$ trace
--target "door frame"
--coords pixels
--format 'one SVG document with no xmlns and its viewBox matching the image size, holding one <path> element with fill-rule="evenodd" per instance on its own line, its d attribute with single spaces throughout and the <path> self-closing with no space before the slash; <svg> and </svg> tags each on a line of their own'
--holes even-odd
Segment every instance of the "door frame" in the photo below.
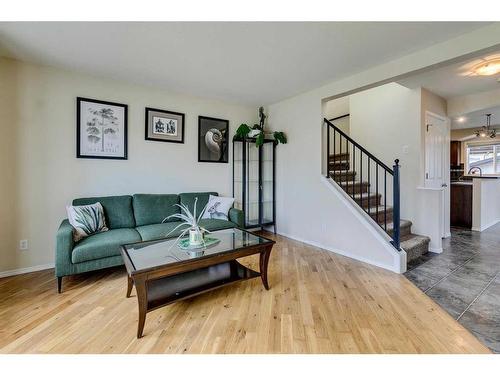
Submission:
<svg viewBox="0 0 500 375">
<path fill-rule="evenodd" d="M 441 234 L 443 238 L 449 237 L 451 236 L 450 227 L 450 164 L 451 120 L 447 117 L 435 113 L 431 111 L 425 110 L 425 125 L 427 128 L 428 120 L 427 122 L 428 116 L 436 118 L 443 121 L 445 128 L 444 153 L 442 160 L 443 176 L 444 183 L 445 185 L 442 190 L 442 216 L 440 220 L 441 224 Z M 427 160 L 427 129 L 426 127 L 424 138 L 424 186 L 426 186 L 426 180 L 425 176 L 426 170 Z"/>
</svg>

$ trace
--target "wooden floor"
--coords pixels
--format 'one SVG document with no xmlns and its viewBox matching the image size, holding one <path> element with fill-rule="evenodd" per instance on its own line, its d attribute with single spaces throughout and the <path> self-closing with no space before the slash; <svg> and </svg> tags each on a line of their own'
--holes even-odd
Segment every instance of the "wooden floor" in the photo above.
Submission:
<svg viewBox="0 0 500 375">
<path fill-rule="evenodd" d="M 403 276 L 276 235 L 276 242 L 269 264 L 270 290 L 265 291 L 259 279 L 250 280 L 162 308 L 148 314 L 143 339 L 136 339 L 137 305 L 134 290 L 132 298 L 126 299 L 126 275 L 123 267 L 65 278 L 63 294 L 58 295 L 52 270 L 0 279 L 0 353 L 490 353 L 487 348 Z M 258 257 L 248 257 L 241 262 L 258 270 Z"/>
</svg>

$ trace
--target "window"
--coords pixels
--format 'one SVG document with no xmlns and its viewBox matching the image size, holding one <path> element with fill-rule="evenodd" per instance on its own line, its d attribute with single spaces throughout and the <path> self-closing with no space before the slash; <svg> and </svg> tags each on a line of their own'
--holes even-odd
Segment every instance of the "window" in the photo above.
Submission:
<svg viewBox="0 0 500 375">
<path fill-rule="evenodd" d="M 491 175 L 500 174 L 500 143 L 480 144 L 467 144 L 467 160 L 466 167 L 468 172 L 471 168 L 478 167 L 481 169 L 483 175 Z"/>
</svg>

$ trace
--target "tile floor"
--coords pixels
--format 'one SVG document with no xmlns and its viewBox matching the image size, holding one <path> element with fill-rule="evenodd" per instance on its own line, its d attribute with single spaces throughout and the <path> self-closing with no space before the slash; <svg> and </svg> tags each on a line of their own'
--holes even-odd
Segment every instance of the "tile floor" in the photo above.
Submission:
<svg viewBox="0 0 500 375">
<path fill-rule="evenodd" d="M 460 229 L 452 229 L 452 237 L 443 240 L 443 254 L 429 254 L 409 264 L 408 270 L 404 275 L 476 336 L 495 353 L 500 353 L 500 223 L 482 232 L 476 232 Z"/>
</svg>

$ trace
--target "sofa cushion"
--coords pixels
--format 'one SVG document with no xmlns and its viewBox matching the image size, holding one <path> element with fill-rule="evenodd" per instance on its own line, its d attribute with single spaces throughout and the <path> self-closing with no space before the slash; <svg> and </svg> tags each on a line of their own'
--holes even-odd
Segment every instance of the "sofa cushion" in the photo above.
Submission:
<svg viewBox="0 0 500 375">
<path fill-rule="evenodd" d="M 202 227 L 210 231 L 214 231 L 224 229 L 233 228 L 237 227 L 237 225 L 231 221 L 219 219 L 202 219 L 200 222 L 201 227 Z"/>
<path fill-rule="evenodd" d="M 174 205 L 179 203 L 179 196 L 176 194 L 135 194 L 133 197 L 133 207 L 135 220 L 137 226 L 141 226 L 151 224 L 156 224 L 160 223 L 168 216 L 176 213 L 180 213 L 180 208 Z M 167 221 L 178 221 L 178 219 L 170 219 Z"/>
<path fill-rule="evenodd" d="M 89 236 L 77 243 L 72 252 L 72 263 L 77 263 L 120 255 L 120 247 L 125 244 L 137 242 L 141 242 L 141 235 L 134 229 L 123 228 L 119 229 L 115 229 Z"/>
<path fill-rule="evenodd" d="M 128 228 L 135 228 L 135 222 L 132 204 L 132 197 L 127 195 L 128 196 L 111 196 L 103 197 L 81 198 L 73 200 L 73 206 L 93 204 L 97 202 L 100 202 L 104 209 L 107 225 L 109 229 Z"/>
<path fill-rule="evenodd" d="M 167 223 L 153 224 L 141 226 L 137 227 L 136 229 L 139 233 L 143 241 L 157 240 L 158 239 L 166 238 L 168 233 L 169 235 L 168 238 L 177 237 L 181 233 L 183 229 L 187 228 L 187 226 L 183 226 L 177 229 L 173 232 L 170 235 L 169 233 L 173 230 L 181 223 L 179 222 L 169 222 Z"/>
<path fill-rule="evenodd" d="M 214 192 L 197 192 L 193 193 L 183 193 L 179 194 L 180 202 L 187 206 L 193 214 L 194 204 L 195 198 L 198 198 L 197 205 L 197 217 L 201 211 L 207 204 L 209 200 L 209 195 L 218 196 L 218 193 Z"/>
<path fill-rule="evenodd" d="M 157 240 L 158 239 L 167 238 L 167 233 L 169 238 L 177 237 L 188 226 L 183 226 L 170 233 L 174 229 L 181 223 L 178 222 L 174 222 L 170 223 L 154 224 L 142 226 L 136 228 L 140 234 L 143 241 Z M 222 229 L 233 228 L 237 226 L 234 223 L 229 221 L 217 219 L 203 219 L 199 222 L 201 226 L 210 231 L 213 231 Z"/>
</svg>

